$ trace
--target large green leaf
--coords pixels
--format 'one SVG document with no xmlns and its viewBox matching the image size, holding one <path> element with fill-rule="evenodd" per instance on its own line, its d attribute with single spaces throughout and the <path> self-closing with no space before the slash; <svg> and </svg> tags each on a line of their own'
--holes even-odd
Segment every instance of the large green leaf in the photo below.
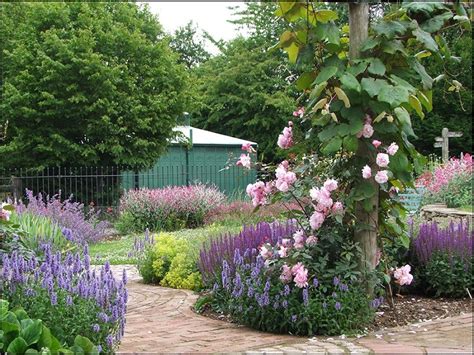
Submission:
<svg viewBox="0 0 474 355">
<path fill-rule="evenodd" d="M 428 90 L 432 88 L 433 80 L 429 74 L 427 73 L 425 68 L 419 61 L 414 58 L 410 58 L 409 63 L 412 68 L 418 73 L 421 79 L 424 90 Z"/>
<path fill-rule="evenodd" d="M 289 62 L 293 64 L 296 63 L 296 60 L 298 56 L 299 51 L 299 47 L 296 43 L 292 42 L 289 46 L 283 48 L 284 51 L 287 52 L 289 60 Z"/>
<path fill-rule="evenodd" d="M 21 307 L 14 310 L 13 311 L 19 321 L 21 321 L 29 318 L 26 312 L 23 308 L 22 309 Z"/>
<path fill-rule="evenodd" d="M 395 87 L 391 86 L 384 86 L 378 95 L 378 100 L 381 101 L 386 102 L 390 104 L 392 108 L 398 107 L 403 103 L 408 102 L 409 94 L 408 90 L 400 85 Z"/>
<path fill-rule="evenodd" d="M 319 22 L 326 23 L 330 21 L 335 20 L 338 18 L 338 14 L 335 12 L 331 10 L 321 9 L 323 10 L 316 10 L 314 14 L 315 14 L 316 18 Z"/>
<path fill-rule="evenodd" d="M 352 152 L 356 152 L 358 148 L 359 142 L 359 141 L 356 136 L 345 136 L 343 140 L 343 147 L 348 151 Z"/>
<path fill-rule="evenodd" d="M 41 335 L 38 341 L 38 347 L 41 348 L 45 347 L 46 348 L 51 348 L 52 342 L 52 336 L 50 331 L 47 327 L 43 325 Z"/>
<path fill-rule="evenodd" d="M 12 354 L 22 354 L 27 350 L 28 346 L 26 342 L 23 338 L 19 337 L 17 337 L 11 342 L 7 348 L 7 353 Z"/>
<path fill-rule="evenodd" d="M 360 49 L 363 53 L 364 52 L 376 47 L 380 42 L 380 38 L 374 38 L 370 37 L 364 41 L 360 47 Z"/>
<path fill-rule="evenodd" d="M 359 62 L 354 64 L 347 68 L 347 72 L 355 76 L 356 76 L 362 73 L 367 69 L 368 63 L 365 61 L 361 61 Z"/>
<path fill-rule="evenodd" d="M 323 154 L 328 155 L 336 152 L 341 148 L 342 144 L 342 139 L 339 137 L 335 137 L 325 144 L 321 150 Z"/>
<path fill-rule="evenodd" d="M 371 198 L 376 192 L 374 185 L 370 182 L 365 180 L 360 182 L 355 186 L 355 191 L 354 200 L 359 201 Z"/>
<path fill-rule="evenodd" d="M 342 84 L 345 89 L 352 90 L 358 92 L 360 92 L 361 89 L 360 84 L 355 76 L 347 72 L 340 78 L 340 80 Z"/>
<path fill-rule="evenodd" d="M 323 91 L 327 86 L 327 81 L 323 81 L 315 86 L 310 93 L 310 99 L 318 99 L 321 94 Z"/>
<path fill-rule="evenodd" d="M 410 115 L 406 109 L 402 107 L 398 107 L 394 109 L 394 112 L 400 123 L 404 132 L 409 136 L 412 135 L 410 136 L 416 137 L 416 136 L 413 130 Z"/>
<path fill-rule="evenodd" d="M 390 77 L 390 79 L 394 84 L 399 85 L 404 87 L 411 93 L 412 93 L 416 92 L 416 88 L 411 85 L 410 83 L 403 79 L 398 76 L 391 74 Z"/>
<path fill-rule="evenodd" d="M 42 331 L 42 321 L 37 319 L 38 320 L 35 320 L 29 325 L 25 328 L 20 331 L 20 336 L 24 339 L 28 346 L 36 343 L 40 339 Z"/>
<path fill-rule="evenodd" d="M 338 130 L 336 125 L 332 124 L 321 131 L 318 135 L 319 140 L 323 142 L 327 141 L 334 137 L 338 134 Z"/>
<path fill-rule="evenodd" d="M 370 64 L 368 68 L 368 71 L 373 74 L 376 75 L 382 76 L 385 74 L 386 68 L 382 61 L 378 58 L 372 58 L 368 60 Z"/>
<path fill-rule="evenodd" d="M 449 11 L 442 14 L 433 17 L 422 23 L 420 26 L 424 31 L 431 33 L 439 31 L 443 26 L 445 22 L 449 20 L 453 16 L 451 12 L 452 11 Z"/>
<path fill-rule="evenodd" d="M 76 345 L 80 347 L 86 352 L 88 353 L 92 351 L 94 347 L 94 345 L 88 338 L 78 335 L 77 335 L 74 341 L 74 345 Z"/>
<path fill-rule="evenodd" d="M 370 97 L 374 97 L 377 96 L 384 87 L 392 87 L 386 80 L 382 79 L 367 78 L 363 78 L 361 81 L 361 85 L 362 89 L 368 93 Z"/>
<path fill-rule="evenodd" d="M 316 75 L 315 74 L 314 72 L 305 72 L 295 81 L 295 85 L 297 89 L 302 91 L 309 87 L 314 80 Z"/>
<path fill-rule="evenodd" d="M 314 82 L 315 84 L 319 84 L 331 78 L 337 73 L 338 69 L 337 67 L 333 66 L 329 66 L 327 67 L 323 67 L 317 76 Z"/>
<path fill-rule="evenodd" d="M 408 24 L 407 22 L 393 21 L 379 21 L 378 23 L 373 26 L 374 31 L 379 35 L 382 35 L 389 39 L 393 39 L 398 33 L 400 35 L 405 33 L 406 29 L 407 31 Z"/>
<path fill-rule="evenodd" d="M 425 31 L 420 28 L 413 30 L 413 34 L 419 42 L 423 43 L 425 47 L 429 50 L 433 52 L 437 52 L 438 50 L 438 46 L 436 42 L 432 37 L 431 34 Z"/>
<path fill-rule="evenodd" d="M 339 45 L 340 43 L 340 34 L 338 26 L 333 23 L 318 23 L 314 31 L 316 38 L 321 41 L 326 41 L 331 44 Z"/>
</svg>

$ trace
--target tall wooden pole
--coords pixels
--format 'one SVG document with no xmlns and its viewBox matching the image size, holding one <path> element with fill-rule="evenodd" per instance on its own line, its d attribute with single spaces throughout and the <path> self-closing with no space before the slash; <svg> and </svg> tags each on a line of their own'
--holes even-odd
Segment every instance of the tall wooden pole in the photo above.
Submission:
<svg viewBox="0 0 474 355">
<path fill-rule="evenodd" d="M 374 269 L 376 265 L 377 243 L 378 210 L 379 206 L 379 186 L 374 180 L 370 180 L 376 192 L 369 202 L 372 209 L 368 213 L 364 208 L 362 203 L 357 203 L 355 213 L 357 220 L 357 225 L 354 234 L 354 239 L 360 246 L 362 250 L 362 255 L 359 263 L 359 267 L 365 277 L 365 285 L 368 293 L 372 295 L 374 288 L 374 284 L 366 274 Z M 361 44 L 368 38 L 369 14 L 369 3 L 349 3 L 349 21 L 350 31 L 349 35 L 350 41 L 349 51 L 350 61 L 361 57 L 360 48 Z M 369 159 L 369 165 L 375 166 L 375 158 L 369 151 L 365 144 L 360 144 L 357 154 L 365 159 Z"/>
</svg>

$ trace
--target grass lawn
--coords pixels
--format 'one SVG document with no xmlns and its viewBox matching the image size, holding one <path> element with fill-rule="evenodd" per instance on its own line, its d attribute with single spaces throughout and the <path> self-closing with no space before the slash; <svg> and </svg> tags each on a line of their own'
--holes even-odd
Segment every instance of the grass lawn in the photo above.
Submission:
<svg viewBox="0 0 474 355">
<path fill-rule="evenodd" d="M 125 235 L 115 239 L 100 242 L 89 246 L 89 251 L 92 264 L 103 264 L 107 259 L 112 264 L 116 265 L 129 264 L 133 264 L 136 262 L 135 258 L 129 257 L 129 253 L 133 250 L 134 239 L 137 237 L 143 238 L 145 234 L 134 234 L 132 235 Z M 177 238 L 190 238 L 203 241 L 209 238 L 215 237 L 225 233 L 238 233 L 242 227 L 240 224 L 234 223 L 227 223 L 223 224 L 213 224 L 202 228 L 192 229 L 187 229 L 171 232 L 162 232 L 174 235 Z"/>
</svg>

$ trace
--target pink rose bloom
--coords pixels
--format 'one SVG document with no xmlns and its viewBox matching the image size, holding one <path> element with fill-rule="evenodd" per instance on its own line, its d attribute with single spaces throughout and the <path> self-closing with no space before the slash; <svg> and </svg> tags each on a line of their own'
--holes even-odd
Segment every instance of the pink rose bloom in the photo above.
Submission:
<svg viewBox="0 0 474 355">
<path fill-rule="evenodd" d="M 343 204 L 340 202 L 338 201 L 334 203 L 332 207 L 332 212 L 335 214 L 341 214 L 343 212 L 344 208 Z"/>
<path fill-rule="evenodd" d="M 325 208 L 331 208 L 333 204 L 333 200 L 331 199 L 330 194 L 325 188 L 322 188 L 321 191 L 319 198 L 318 205 L 319 205 Z"/>
<path fill-rule="evenodd" d="M 262 257 L 262 258 L 266 260 L 267 259 L 271 258 L 273 254 L 272 251 L 271 247 L 267 247 L 267 245 L 262 245 L 260 249 L 260 254 Z"/>
<path fill-rule="evenodd" d="M 375 148 L 378 148 L 382 143 L 382 142 L 378 140 L 374 140 L 373 139 L 372 144 Z"/>
<path fill-rule="evenodd" d="M 304 265 L 300 262 L 298 262 L 298 263 L 294 265 L 291 269 L 292 274 L 295 275 L 297 274 L 295 273 L 297 273 L 299 269 L 304 268 Z"/>
<path fill-rule="evenodd" d="M 251 143 L 248 142 L 243 144 L 241 149 L 248 152 L 249 153 L 254 153 L 255 151 L 256 150 L 252 147 Z"/>
<path fill-rule="evenodd" d="M 384 153 L 378 153 L 376 158 L 376 162 L 379 167 L 387 167 L 389 163 L 389 155 Z"/>
<path fill-rule="evenodd" d="M 328 179 L 324 184 L 324 188 L 328 191 L 330 192 L 336 190 L 338 188 L 338 184 L 336 180 L 332 179 Z"/>
<path fill-rule="evenodd" d="M 363 138 L 369 138 L 373 136 L 374 130 L 371 124 L 369 123 L 368 123 L 364 124 L 361 134 L 362 133 Z"/>
<path fill-rule="evenodd" d="M 304 114 L 305 110 L 305 108 L 304 107 L 300 107 L 295 111 L 293 112 L 293 116 L 296 117 L 302 118 Z"/>
<path fill-rule="evenodd" d="M 287 250 L 289 249 L 283 246 L 280 246 L 279 250 L 278 251 L 278 256 L 279 254 L 280 258 L 284 258 L 287 257 Z"/>
<path fill-rule="evenodd" d="M 410 264 L 409 266 L 408 264 L 404 266 L 399 268 L 398 268 L 394 271 L 393 275 L 396 280 L 395 282 L 399 284 L 400 286 L 412 284 L 411 283 L 414 277 L 410 274 L 411 270 Z"/>
<path fill-rule="evenodd" d="M 266 184 L 261 181 L 257 181 L 257 182 L 253 184 L 249 184 L 246 189 L 247 194 L 252 200 L 253 206 L 255 207 L 261 205 L 263 205 L 267 203 L 267 194 L 270 192 L 267 192 L 268 188 Z"/>
<path fill-rule="evenodd" d="M 250 169 L 251 167 L 251 159 L 249 155 L 247 154 L 241 154 L 240 158 L 239 159 L 236 164 L 237 166 L 241 166 L 247 169 Z"/>
<path fill-rule="evenodd" d="M 292 270 L 289 266 L 285 264 L 282 268 L 282 272 L 280 276 L 280 280 L 285 283 L 288 283 L 292 281 Z"/>
<path fill-rule="evenodd" d="M 315 212 L 314 212 L 310 218 L 310 225 L 313 230 L 316 230 L 320 228 L 323 223 L 325 219 L 325 215 L 322 213 L 317 211 Z"/>
<path fill-rule="evenodd" d="M 392 156 L 396 154 L 399 148 L 399 146 L 395 143 L 393 142 L 387 149 L 387 153 Z"/>
<path fill-rule="evenodd" d="M 286 192 L 288 191 L 290 186 L 296 181 L 296 174 L 293 172 L 287 171 L 288 167 L 288 162 L 285 160 L 280 164 L 276 170 L 276 176 L 277 180 L 275 182 L 275 186 L 279 191 Z"/>
<path fill-rule="evenodd" d="M 382 184 L 387 182 L 388 180 L 388 174 L 387 170 L 383 170 L 376 173 L 378 174 L 375 175 L 375 179 L 377 183 Z"/>
<path fill-rule="evenodd" d="M 313 187 L 310 191 L 310 196 L 312 200 L 318 201 L 319 199 L 320 193 L 320 189 L 317 187 Z"/>
<path fill-rule="evenodd" d="M 297 287 L 302 288 L 307 287 L 308 285 L 308 271 L 306 268 L 302 267 L 297 271 L 293 281 L 294 281 Z"/>
<path fill-rule="evenodd" d="M 372 174 L 371 168 L 367 165 L 365 165 L 362 170 L 362 175 L 364 179 L 368 179 L 371 178 Z"/>
<path fill-rule="evenodd" d="M 283 149 L 287 149 L 293 146 L 293 140 L 292 127 L 292 123 L 291 120 L 289 123 L 289 127 L 285 127 L 283 130 L 282 134 L 279 135 L 277 143 L 279 147 Z"/>
<path fill-rule="evenodd" d="M 318 238 L 314 236 L 309 236 L 306 240 L 306 245 L 311 246 L 316 245 L 318 242 Z"/>
<path fill-rule="evenodd" d="M 304 246 L 304 233 L 302 230 L 298 230 L 293 236 L 294 242 L 294 247 L 297 249 L 302 249 Z"/>
<path fill-rule="evenodd" d="M 283 238 L 282 241 L 282 245 L 285 247 L 290 247 L 291 245 L 291 240 L 288 238 Z"/>
</svg>

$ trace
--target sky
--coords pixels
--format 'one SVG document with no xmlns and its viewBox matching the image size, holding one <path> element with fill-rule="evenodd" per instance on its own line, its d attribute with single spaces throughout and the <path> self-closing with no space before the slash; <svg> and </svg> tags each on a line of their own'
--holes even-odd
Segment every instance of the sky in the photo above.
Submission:
<svg viewBox="0 0 474 355">
<path fill-rule="evenodd" d="M 232 18 L 232 10 L 228 9 L 229 6 L 243 6 L 243 2 L 229 2 L 225 1 L 219 2 L 168 2 L 158 1 L 156 2 L 148 2 L 151 12 L 158 15 L 160 21 L 166 32 L 173 33 L 177 28 L 186 25 L 191 19 L 201 29 L 206 30 L 211 36 L 217 40 L 221 39 L 228 40 L 237 36 L 239 32 L 235 26 L 226 21 Z M 213 45 L 208 42 L 208 50 L 212 53 L 217 55 L 218 49 Z"/>
</svg>

